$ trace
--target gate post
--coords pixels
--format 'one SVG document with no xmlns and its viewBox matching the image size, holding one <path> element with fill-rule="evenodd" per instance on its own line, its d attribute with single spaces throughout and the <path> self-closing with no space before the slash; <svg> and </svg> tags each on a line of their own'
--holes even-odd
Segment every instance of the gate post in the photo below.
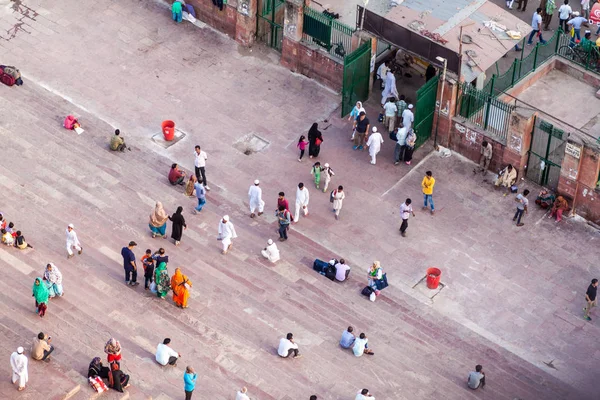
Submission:
<svg viewBox="0 0 600 400">
<path fill-rule="evenodd" d="M 284 66 L 295 72 L 298 70 L 299 48 L 302 37 L 303 31 L 304 12 L 302 0 L 285 0 L 285 5 L 283 29 L 283 37 L 281 63 Z"/>
</svg>

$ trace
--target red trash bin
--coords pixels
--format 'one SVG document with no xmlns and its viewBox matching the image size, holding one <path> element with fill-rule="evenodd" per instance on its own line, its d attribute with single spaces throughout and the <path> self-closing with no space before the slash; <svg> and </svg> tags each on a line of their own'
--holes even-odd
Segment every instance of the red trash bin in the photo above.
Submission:
<svg viewBox="0 0 600 400">
<path fill-rule="evenodd" d="M 426 272 L 427 287 L 430 289 L 436 289 L 438 288 L 441 277 L 441 270 L 437 268 L 428 268 Z"/>
<path fill-rule="evenodd" d="M 175 124 L 173 121 L 169 120 L 164 120 L 161 125 L 163 134 L 166 141 L 171 141 L 174 139 L 175 131 Z"/>
</svg>

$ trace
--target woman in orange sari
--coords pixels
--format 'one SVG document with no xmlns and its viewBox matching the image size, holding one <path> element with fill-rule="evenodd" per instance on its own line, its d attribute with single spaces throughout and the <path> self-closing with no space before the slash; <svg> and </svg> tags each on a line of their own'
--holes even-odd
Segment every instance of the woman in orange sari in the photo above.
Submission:
<svg viewBox="0 0 600 400">
<path fill-rule="evenodd" d="M 171 280 L 171 287 L 173 291 L 173 300 L 177 306 L 183 308 L 187 308 L 187 302 L 189 297 L 189 293 L 188 286 L 191 287 L 192 285 L 191 281 L 189 280 L 187 276 L 181 273 L 180 268 L 176 268 L 173 276 Z"/>
</svg>

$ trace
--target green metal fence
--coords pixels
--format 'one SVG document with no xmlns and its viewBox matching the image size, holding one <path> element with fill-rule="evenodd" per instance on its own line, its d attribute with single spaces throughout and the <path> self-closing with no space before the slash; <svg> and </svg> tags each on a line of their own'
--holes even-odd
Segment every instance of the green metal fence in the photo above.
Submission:
<svg viewBox="0 0 600 400">
<path fill-rule="evenodd" d="M 489 91 L 485 92 L 478 89 L 467 83 L 461 85 L 461 97 L 460 102 L 459 115 L 465 118 L 475 125 L 494 135 L 499 139 L 506 142 L 509 125 L 510 117 L 515 107 L 496 98 L 492 93 L 493 87 L 493 83 L 489 87 Z"/>
<path fill-rule="evenodd" d="M 349 114 L 357 101 L 363 101 L 367 100 L 369 95 L 370 73 L 371 47 L 371 38 L 346 57 L 345 56 L 344 62 L 341 116 L 343 117 Z"/>
<path fill-rule="evenodd" d="M 346 54 L 352 52 L 352 37 L 354 29 L 322 13 L 305 5 L 304 10 L 303 30 L 302 41 L 317 45 L 325 49 L 334 57 L 343 60 Z"/>
</svg>

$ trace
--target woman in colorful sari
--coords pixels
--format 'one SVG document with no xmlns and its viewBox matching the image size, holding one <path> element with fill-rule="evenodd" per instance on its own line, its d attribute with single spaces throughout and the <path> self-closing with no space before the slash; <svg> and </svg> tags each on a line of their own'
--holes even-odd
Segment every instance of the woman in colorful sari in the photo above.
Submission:
<svg viewBox="0 0 600 400">
<path fill-rule="evenodd" d="M 535 201 L 535 203 L 541 207 L 542 209 L 546 209 L 552 206 L 555 200 L 555 196 L 545 189 L 542 189 L 538 195 Z"/>
<path fill-rule="evenodd" d="M 34 282 L 32 290 L 33 292 L 33 296 L 35 299 L 36 311 L 40 317 L 44 317 L 47 306 L 49 297 L 48 287 L 43 283 L 43 278 L 37 277 Z"/>
<path fill-rule="evenodd" d="M 63 296 L 62 278 L 62 274 L 59 270 L 53 263 L 48 263 L 46 269 L 44 273 L 44 279 L 47 285 L 49 293 L 49 297 L 52 298 L 56 296 Z"/>
<path fill-rule="evenodd" d="M 166 239 L 167 237 L 166 232 L 167 222 L 168 216 L 164 210 L 162 203 L 157 201 L 153 212 L 150 216 L 149 227 L 152 232 L 152 237 L 161 236 Z"/>
<path fill-rule="evenodd" d="M 119 341 L 114 338 L 110 338 L 107 342 L 104 350 L 107 355 L 107 360 L 109 364 L 115 363 L 120 365 L 121 355 L 121 347 Z"/>
<path fill-rule="evenodd" d="M 368 273 L 368 285 L 374 289 L 375 291 L 377 288 L 376 281 L 381 280 L 383 277 L 383 271 L 380 265 L 380 261 L 374 261 Z"/>
<path fill-rule="evenodd" d="M 195 196 L 194 195 L 194 185 L 196 181 L 196 178 L 194 174 L 192 173 L 186 185 L 185 190 L 185 195 L 189 197 Z"/>
<path fill-rule="evenodd" d="M 155 271 L 155 281 L 157 292 L 157 296 L 160 298 L 165 299 L 168 292 L 170 288 L 170 278 L 168 274 L 167 268 L 167 264 L 165 262 L 161 262 L 158 266 Z"/>
<path fill-rule="evenodd" d="M 173 291 L 173 300 L 177 307 L 186 308 L 188 307 L 187 302 L 189 297 L 189 293 L 188 286 L 191 287 L 192 285 L 191 281 L 189 280 L 187 276 L 181 273 L 180 268 L 176 268 L 175 273 L 171 280 L 171 287 Z"/>
<path fill-rule="evenodd" d="M 549 218 L 556 217 L 556 222 L 560 222 L 562 219 L 563 212 L 567 210 L 569 208 L 567 200 L 562 196 L 558 196 L 552 207 L 551 212 L 549 216 Z"/>
</svg>

